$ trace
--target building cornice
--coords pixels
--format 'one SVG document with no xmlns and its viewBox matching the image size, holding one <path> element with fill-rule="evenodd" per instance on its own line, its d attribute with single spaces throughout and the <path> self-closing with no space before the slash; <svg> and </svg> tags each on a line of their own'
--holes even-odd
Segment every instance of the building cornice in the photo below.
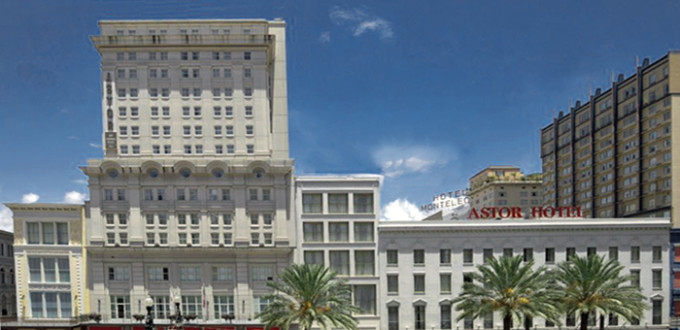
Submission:
<svg viewBox="0 0 680 330">
<path fill-rule="evenodd" d="M 441 233 L 470 232 L 520 232 L 535 231 L 539 232 L 554 231 L 580 231 L 603 230 L 609 231 L 626 230 L 646 231 L 651 230 L 668 230 L 672 227 L 670 220 L 657 218 L 647 218 L 643 219 L 538 219 L 516 220 L 478 220 L 434 221 L 423 222 L 419 221 L 381 221 L 378 225 L 378 231 L 382 233 L 398 233 L 402 232 L 417 233 L 430 233 L 434 232 Z"/>
<path fill-rule="evenodd" d="M 84 205 L 80 204 L 70 204 L 48 203 L 33 204 L 15 203 L 5 203 L 4 205 L 14 212 L 19 211 L 33 211 L 56 212 L 77 212 L 81 210 Z"/>
</svg>

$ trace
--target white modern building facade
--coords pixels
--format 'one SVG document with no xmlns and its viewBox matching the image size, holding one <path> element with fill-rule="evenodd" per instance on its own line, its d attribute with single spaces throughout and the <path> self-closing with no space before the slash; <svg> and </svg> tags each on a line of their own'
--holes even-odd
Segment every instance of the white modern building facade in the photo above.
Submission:
<svg viewBox="0 0 680 330">
<path fill-rule="evenodd" d="M 638 284 L 650 307 L 637 325 L 627 324 L 625 320 L 607 316 L 605 323 L 607 327 L 646 328 L 667 328 L 669 320 L 670 296 L 668 235 L 670 226 L 669 219 L 567 219 L 428 221 L 408 222 L 381 222 L 378 227 L 378 247 L 380 274 L 380 329 L 502 329 L 502 316 L 492 315 L 482 319 L 467 319 L 456 321 L 457 313 L 450 300 L 459 295 L 468 273 L 474 272 L 488 257 L 523 255 L 525 260 L 533 259 L 536 265 L 552 268 L 575 254 L 583 255 L 598 254 L 618 260 L 634 278 L 634 284 Z M 555 325 L 540 319 L 530 320 L 530 328 L 557 329 Z M 562 320 L 563 327 L 572 328 L 577 326 L 579 320 L 575 317 Z M 523 328 L 524 324 L 515 323 L 514 327 Z"/>
<path fill-rule="evenodd" d="M 295 183 L 296 216 L 298 238 L 296 256 L 298 262 L 310 264 L 322 264 L 337 272 L 340 278 L 346 279 L 352 287 L 354 304 L 361 309 L 356 316 L 361 329 L 380 329 L 378 308 L 379 302 L 378 290 L 380 270 L 377 263 L 377 228 L 379 217 L 381 176 L 373 175 L 355 175 L 353 176 L 307 176 L 297 177 Z"/>
</svg>

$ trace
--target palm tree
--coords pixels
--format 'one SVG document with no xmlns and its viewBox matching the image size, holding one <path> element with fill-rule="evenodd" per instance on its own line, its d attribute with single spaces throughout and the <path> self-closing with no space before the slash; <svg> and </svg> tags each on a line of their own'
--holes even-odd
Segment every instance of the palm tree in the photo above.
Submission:
<svg viewBox="0 0 680 330">
<path fill-rule="evenodd" d="M 598 311 L 604 315 L 609 312 L 623 317 L 630 322 L 641 317 L 647 306 L 643 301 L 644 297 L 637 286 L 630 285 L 631 275 L 625 276 L 620 274 L 624 267 L 614 259 L 605 261 L 604 256 L 592 255 L 588 257 L 575 256 L 569 261 L 559 264 L 556 278 L 563 293 L 563 310 L 570 315 L 580 313 L 580 330 L 587 330 L 589 317 Z M 600 328 L 603 328 L 603 320 L 600 320 Z"/>
<path fill-rule="evenodd" d="M 266 284 L 276 291 L 272 294 L 266 297 L 271 302 L 264 311 L 255 316 L 264 322 L 267 329 L 274 327 L 280 327 L 287 329 L 294 323 L 298 323 L 301 329 L 308 330 L 315 324 L 325 329 L 330 326 L 348 329 L 357 329 L 357 321 L 351 314 L 360 310 L 351 304 L 351 288 L 343 281 L 336 278 L 336 273 L 320 265 L 296 264 L 285 269 L 279 276 L 280 282 L 270 282 Z"/>
<path fill-rule="evenodd" d="M 558 293 L 550 284 L 544 267 L 533 270 L 534 263 L 532 259 L 524 264 L 522 255 L 513 257 L 502 257 L 498 259 L 492 257 L 485 260 L 487 264 L 478 266 L 478 272 L 470 274 L 472 281 L 464 283 L 462 293 L 452 301 L 456 306 L 456 310 L 463 312 L 458 315 L 458 320 L 470 317 L 476 318 L 498 312 L 503 316 L 503 329 L 507 330 L 511 328 L 513 317 L 521 320 L 522 316 L 529 318 L 539 316 L 549 320 L 557 321 L 558 309 L 556 303 L 559 297 Z"/>
</svg>

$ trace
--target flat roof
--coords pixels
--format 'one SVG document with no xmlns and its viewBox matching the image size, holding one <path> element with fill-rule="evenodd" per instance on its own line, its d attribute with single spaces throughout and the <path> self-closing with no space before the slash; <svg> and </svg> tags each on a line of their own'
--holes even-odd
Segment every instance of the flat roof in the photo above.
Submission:
<svg viewBox="0 0 680 330">
<path fill-rule="evenodd" d="M 538 231 L 553 230 L 579 230 L 585 227 L 592 229 L 628 229 L 645 227 L 651 229 L 671 229 L 671 223 L 669 218 L 549 218 L 541 218 L 537 219 L 472 220 L 428 221 L 379 221 L 378 230 L 384 232 L 415 231 L 485 231 L 508 230 L 534 230 Z"/>
</svg>

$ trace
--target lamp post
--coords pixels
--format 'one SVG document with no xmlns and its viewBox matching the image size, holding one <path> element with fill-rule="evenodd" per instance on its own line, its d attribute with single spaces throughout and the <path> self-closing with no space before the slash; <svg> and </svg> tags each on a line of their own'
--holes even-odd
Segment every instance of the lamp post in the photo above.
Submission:
<svg viewBox="0 0 680 330">
<path fill-rule="evenodd" d="M 145 324 L 145 330 L 153 330 L 153 326 L 154 326 L 153 322 L 153 318 L 151 314 L 152 309 L 154 304 L 154 300 L 150 297 L 147 297 L 144 301 L 146 308 L 147 312 Z"/>
<path fill-rule="evenodd" d="M 182 329 L 183 322 L 183 318 L 181 312 L 180 305 L 180 301 L 181 299 L 179 295 L 174 295 L 173 298 L 175 306 L 175 320 L 174 318 L 175 325 L 177 329 Z"/>
</svg>

